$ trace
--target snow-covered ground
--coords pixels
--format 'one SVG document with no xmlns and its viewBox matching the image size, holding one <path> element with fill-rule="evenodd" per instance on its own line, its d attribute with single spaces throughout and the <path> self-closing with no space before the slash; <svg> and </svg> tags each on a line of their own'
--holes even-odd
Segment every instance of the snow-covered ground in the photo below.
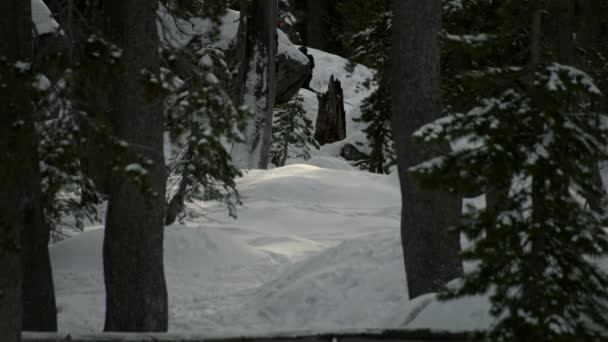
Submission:
<svg viewBox="0 0 608 342">
<path fill-rule="evenodd" d="M 211 335 L 260 334 L 281 331 L 393 327 L 393 314 L 407 306 L 404 275 L 399 240 L 399 193 L 397 177 L 373 175 L 365 172 L 324 169 L 308 165 L 293 165 L 268 171 L 251 171 L 238 182 L 246 206 L 239 211 L 239 219 L 234 221 L 217 213 L 215 223 L 175 225 L 166 229 L 165 258 L 166 272 L 170 298 L 170 329 L 175 332 L 197 332 Z M 71 332 L 94 332 L 103 329 L 104 296 L 101 255 L 103 232 L 101 228 L 93 228 L 77 236 L 53 245 L 51 251 L 59 308 L 60 330 Z"/>
<path fill-rule="evenodd" d="M 449 304 L 438 304 L 431 295 L 408 302 L 399 230 L 400 201 L 399 184 L 396 175 L 376 175 L 356 170 L 339 157 L 341 147 L 346 143 L 365 142 L 362 124 L 353 122 L 360 114 L 361 102 L 373 91 L 364 85 L 373 77 L 374 71 L 358 64 L 351 73 L 346 71 L 347 59 L 309 48 L 316 63 L 311 88 L 325 92 L 331 74 L 340 80 L 344 91 L 348 139 L 314 151 L 311 161 L 291 160 L 289 166 L 266 171 L 251 170 L 237 182 L 245 207 L 239 208 L 237 220 L 230 219 L 217 204 L 196 203 L 212 220 L 177 224 L 167 228 L 165 234 L 165 266 L 169 295 L 171 332 L 201 334 L 205 336 L 266 335 L 282 332 L 315 332 L 399 328 L 434 328 L 456 330 L 484 328 L 488 325 L 487 304 L 483 299 L 469 299 Z M 102 331 L 105 307 L 102 264 L 103 226 L 90 226 L 82 233 L 50 246 L 58 304 L 60 332 L 89 333 Z M 205 30 L 210 24 L 203 21 L 194 23 L 186 36 L 178 36 L 169 24 L 160 32 L 167 43 L 183 45 L 190 34 Z M 235 33 L 236 12 L 229 12 L 222 21 L 220 43 L 229 44 Z M 317 94 L 301 89 L 308 117 L 316 122 Z M 295 47 L 283 42 L 283 48 L 299 54 Z"/>
<path fill-rule="evenodd" d="M 352 170 L 325 169 L 309 165 L 293 165 L 268 171 L 251 171 L 238 181 L 245 206 L 239 210 L 239 218 L 235 221 L 220 213 L 212 213 L 214 205 L 198 203 L 208 209 L 215 222 L 191 222 L 166 228 L 165 262 L 170 304 L 170 331 L 177 333 L 196 333 L 211 336 L 257 335 L 307 331 L 319 332 L 393 328 L 435 328 L 457 330 L 481 328 L 488 325 L 487 304 L 483 299 L 469 299 L 450 304 L 436 304 L 431 295 L 408 302 L 399 232 L 400 197 L 397 176 L 376 175 Z M 104 311 L 104 294 L 101 256 L 103 235 L 102 227 L 90 227 L 85 232 L 52 246 L 51 251 L 59 312 L 60 332 L 87 333 L 102 331 Z"/>
</svg>

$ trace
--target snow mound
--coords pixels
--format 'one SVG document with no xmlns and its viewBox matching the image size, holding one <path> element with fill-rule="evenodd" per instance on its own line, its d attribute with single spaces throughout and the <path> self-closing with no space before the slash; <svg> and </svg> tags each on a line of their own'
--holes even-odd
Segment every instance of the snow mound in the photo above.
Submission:
<svg viewBox="0 0 608 342">
<path fill-rule="evenodd" d="M 354 169 L 348 162 L 341 158 L 337 158 L 322 156 L 314 156 L 309 160 L 304 163 L 321 168 L 340 170 L 348 170 L 352 171 Z"/>
<path fill-rule="evenodd" d="M 492 326 L 494 321 L 492 317 L 489 313 L 490 303 L 488 297 L 476 296 L 466 297 L 447 302 L 439 302 L 434 294 L 430 294 L 415 299 L 408 303 L 405 316 L 408 317 L 400 325 L 409 329 L 432 329 L 455 332 L 485 330 Z"/>
<path fill-rule="evenodd" d="M 326 299 L 319 289 L 333 293 L 343 293 L 369 299 L 369 304 L 384 297 L 384 305 L 391 305 L 404 284 L 402 280 L 390 281 L 403 276 L 398 240 L 400 203 L 399 187 L 396 177 L 344 170 L 325 169 L 310 165 L 291 165 L 283 168 L 250 171 L 237 182 L 245 206 L 238 211 L 239 217 L 235 222 L 211 203 L 195 203 L 208 209 L 212 222 L 179 224 L 166 228 L 165 239 L 165 268 L 169 297 L 170 313 L 169 330 L 175 333 L 203 333 L 209 336 L 265 334 L 278 330 L 302 329 L 292 322 L 302 322 L 316 313 L 317 317 L 310 326 L 341 330 L 365 326 L 363 320 L 370 312 L 357 313 L 356 304 L 348 300 L 320 306 L 309 314 L 305 313 L 306 300 L 284 308 L 285 318 L 279 318 L 278 308 L 301 288 L 301 295 L 322 302 Z M 89 333 L 102 331 L 105 306 L 102 260 L 103 228 L 93 227 L 80 234 L 51 246 L 51 253 L 59 312 L 59 330 L 71 333 Z M 382 319 L 370 322 L 369 328 Z M 283 325 L 288 316 L 291 323 Z"/>
<path fill-rule="evenodd" d="M 258 308 L 257 315 L 266 318 L 274 330 L 295 331 L 305 328 L 314 331 L 325 331 L 342 327 L 353 329 L 372 329 L 395 328 L 399 326 L 390 324 L 395 311 L 402 310 L 407 306 L 407 293 L 403 268 L 403 259 L 398 235 L 394 232 L 389 234 L 371 235 L 363 239 L 346 241 L 314 257 L 295 266 L 279 278 L 261 286 L 250 306 Z"/>
<path fill-rule="evenodd" d="M 393 206 L 400 201 L 399 188 L 394 179 L 386 176 L 357 171 L 347 171 L 322 168 L 310 165 L 297 164 L 275 169 L 269 171 L 257 170 L 251 170 L 241 182 L 241 194 L 247 207 L 250 203 L 260 201 L 273 201 L 288 204 L 300 203 L 328 209 L 357 209 L 366 210 Z M 375 198 L 374 202 L 369 200 Z"/>
<path fill-rule="evenodd" d="M 189 329 L 197 329 L 195 324 L 199 314 L 203 314 L 215 306 L 234 305 L 231 299 L 214 298 L 218 293 L 227 294 L 258 286 L 265 280 L 264 275 L 281 263 L 267 253 L 231 237 L 229 233 L 215 229 L 196 226 L 174 225 L 165 230 L 165 270 L 171 306 L 170 310 L 172 329 L 188 329 L 180 326 L 181 322 L 187 322 Z M 104 293 L 102 251 L 104 230 L 100 228 L 90 230 L 72 238 L 53 245 L 50 250 L 57 296 L 60 330 L 70 332 L 93 332 L 102 331 L 105 300 Z"/>
</svg>

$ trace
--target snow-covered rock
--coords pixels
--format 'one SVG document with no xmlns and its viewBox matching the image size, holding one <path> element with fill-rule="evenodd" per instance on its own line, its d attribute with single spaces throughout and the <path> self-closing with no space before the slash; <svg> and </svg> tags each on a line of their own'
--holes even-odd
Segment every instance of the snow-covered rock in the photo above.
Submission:
<svg viewBox="0 0 608 342">
<path fill-rule="evenodd" d="M 211 46 L 225 52 L 229 55 L 233 54 L 236 44 L 239 22 L 239 11 L 230 10 L 221 18 L 218 28 L 218 35 L 212 40 L 210 33 L 214 26 L 213 21 L 206 19 L 194 18 L 187 20 L 176 19 L 162 6 L 159 12 L 158 28 L 162 43 L 178 48 L 187 48 L 195 49 L 201 46 Z M 289 39 L 283 32 L 277 29 L 278 39 L 277 70 L 277 101 L 281 103 L 286 102 L 294 96 L 303 84 L 308 74 L 308 60 Z"/>
<path fill-rule="evenodd" d="M 35 28 L 38 35 L 42 35 L 55 32 L 59 27 L 58 23 L 52 18 L 51 12 L 42 0 L 31 0 L 32 12 L 32 20 Z"/>
</svg>

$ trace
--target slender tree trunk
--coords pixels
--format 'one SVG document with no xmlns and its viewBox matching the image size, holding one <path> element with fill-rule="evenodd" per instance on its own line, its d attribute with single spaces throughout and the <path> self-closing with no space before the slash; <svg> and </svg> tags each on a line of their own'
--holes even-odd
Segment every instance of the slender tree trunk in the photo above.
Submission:
<svg viewBox="0 0 608 342">
<path fill-rule="evenodd" d="M 436 36 L 441 26 L 441 0 L 400 0 L 393 3 L 392 89 L 393 109 L 392 127 L 397 149 L 397 159 L 401 184 L 402 200 L 402 217 L 401 226 L 403 247 L 409 294 L 410 299 L 424 294 L 438 291 L 449 281 L 461 276 L 463 272 L 462 262 L 459 256 L 460 248 L 459 236 L 448 233 L 448 226 L 455 223 L 461 213 L 461 201 L 439 193 L 423 191 L 417 188 L 408 174 L 408 168 L 436 156 L 450 147 L 426 147 L 412 144 L 411 135 L 417 128 L 441 116 L 440 89 L 440 51 Z"/>
<path fill-rule="evenodd" d="M 166 331 L 168 322 L 167 292 L 163 264 L 164 205 L 166 176 L 163 153 L 163 140 L 164 118 L 158 92 L 154 87 L 144 85 L 149 77 L 141 72 L 145 70 L 159 80 L 160 67 L 159 44 L 156 22 L 157 1 L 152 0 L 103 1 L 102 10 L 104 17 L 104 32 L 109 39 L 123 49 L 122 60 L 123 72 L 115 77 L 114 92 L 109 98 L 109 117 L 116 135 L 128 143 L 128 153 L 132 156 L 140 156 L 153 162 L 147 169 L 147 181 L 153 195 L 145 195 L 140 186 L 131 181 L 121 172 L 110 181 L 110 191 L 103 248 L 104 270 L 106 293 L 106 310 L 105 331 L 154 332 Z"/>
<path fill-rule="evenodd" d="M 235 87 L 234 94 L 237 103 L 244 105 L 253 113 L 245 130 L 245 141 L 234 145 L 231 152 L 234 161 L 240 168 L 259 168 L 264 169 L 268 167 L 272 132 L 272 124 L 276 93 L 276 70 L 277 36 L 276 29 L 278 14 L 277 0 L 253 0 L 241 2 L 241 18 L 239 28 L 239 49 L 236 60 L 241 61 L 237 77 L 233 82 Z"/>
<path fill-rule="evenodd" d="M 33 51 L 31 9 L 31 1 L 13 0 L 2 0 L 0 4 L 0 11 L 3 15 L 0 21 L 0 56 L 6 59 L 6 64 L 1 60 L 0 82 L 9 85 L 0 91 L 0 158 L 0 231 L 0 336 L 3 342 L 15 342 L 21 340 L 22 310 L 23 260 L 20 252 L 21 236 L 25 228 L 25 216 L 27 207 L 32 205 L 32 199 L 29 193 L 36 180 L 30 177 L 39 175 L 37 152 L 30 94 L 31 82 L 29 66 L 33 59 Z M 15 70 L 15 66 L 19 66 L 22 71 Z"/>
</svg>

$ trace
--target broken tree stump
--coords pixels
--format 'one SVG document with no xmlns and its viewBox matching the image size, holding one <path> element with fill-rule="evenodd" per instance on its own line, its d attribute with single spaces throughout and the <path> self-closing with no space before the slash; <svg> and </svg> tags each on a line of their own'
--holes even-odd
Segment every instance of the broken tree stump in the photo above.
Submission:
<svg viewBox="0 0 608 342">
<path fill-rule="evenodd" d="M 343 93 L 340 80 L 336 79 L 331 75 L 327 92 L 318 96 L 319 106 L 315 132 L 315 138 L 320 145 L 331 143 L 346 139 L 346 124 Z"/>
</svg>

